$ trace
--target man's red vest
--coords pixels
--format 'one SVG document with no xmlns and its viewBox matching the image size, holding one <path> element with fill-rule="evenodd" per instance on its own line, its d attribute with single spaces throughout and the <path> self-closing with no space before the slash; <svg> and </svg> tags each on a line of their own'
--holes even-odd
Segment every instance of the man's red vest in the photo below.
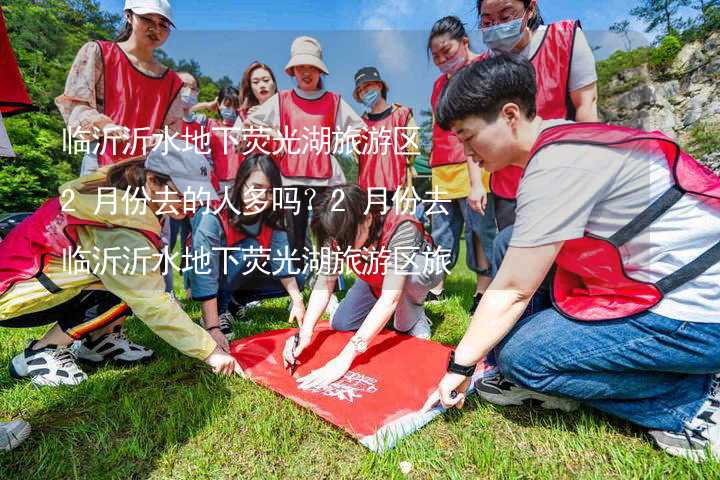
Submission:
<svg viewBox="0 0 720 480">
<path fill-rule="evenodd" d="M 653 223 L 663 221 L 662 216 L 684 195 L 692 195 L 720 211 L 720 177 L 686 153 L 672 140 L 659 132 L 650 133 L 628 128 L 594 123 L 573 123 L 549 128 L 542 132 L 531 152 L 531 160 L 541 150 L 551 145 L 570 144 L 580 147 L 593 145 L 616 149 L 624 149 L 665 156 L 675 185 L 628 224 L 609 238 L 604 238 L 588 233 L 584 237 L 566 241 L 557 258 L 552 285 L 552 297 L 555 308 L 570 318 L 586 321 L 620 319 L 643 312 L 657 305 L 666 294 L 693 279 L 720 261 L 720 242 L 691 262 L 658 282 L 650 283 L 635 280 L 627 273 L 633 270 L 632 265 L 624 265 L 619 249 Z"/>
<path fill-rule="evenodd" d="M 446 165 L 459 164 L 466 162 L 466 157 L 463 144 L 452 131 L 444 130 L 435 122 L 433 122 L 432 137 L 432 149 L 430 159 L 430 167 L 433 168 Z M 434 83 L 431 99 L 431 108 L 434 113 L 442 93 L 449 80 L 446 74 L 442 73 Z M 488 55 L 478 55 L 471 63 L 485 59 Z"/>
<path fill-rule="evenodd" d="M 102 142 L 98 155 L 99 166 L 109 165 L 133 157 L 143 155 L 143 137 L 150 139 L 153 133 L 161 131 L 171 105 L 181 89 L 183 82 L 176 73 L 168 69 L 161 77 L 151 77 L 139 71 L 131 62 L 125 53 L 116 43 L 107 41 L 98 41 L 103 56 L 104 100 L 104 114 L 112 119 L 115 124 L 129 128 L 131 137 L 129 142 L 114 142 L 110 140 Z"/>
<path fill-rule="evenodd" d="M 531 60 L 536 72 L 536 82 L 537 86 L 536 103 L 538 115 L 544 119 L 574 119 L 575 115 L 574 108 L 570 97 L 569 82 L 573 50 L 577 29 L 581 27 L 579 21 L 565 20 L 549 25 L 539 48 Z M 499 202 L 508 201 L 514 202 L 523 171 L 520 167 L 511 165 L 491 175 L 490 182 L 491 191 Z M 500 229 L 514 222 L 514 203 L 506 220 L 499 217 L 498 221 Z"/>
<path fill-rule="evenodd" d="M 279 92 L 281 134 L 285 139 L 286 154 L 280 159 L 280 169 L 283 176 L 293 178 L 326 179 L 332 177 L 332 162 L 330 152 L 332 151 L 336 119 L 341 99 L 339 95 L 331 92 L 325 92 L 320 98 L 313 100 L 303 99 L 292 90 Z"/>
<path fill-rule="evenodd" d="M 414 226 L 421 232 L 425 241 L 428 245 L 432 245 L 432 241 L 429 235 L 425 231 L 421 222 L 419 222 L 415 216 L 407 214 L 398 214 L 393 208 L 385 215 L 379 240 L 372 245 L 372 250 L 380 253 L 376 261 L 371 260 L 370 264 L 358 256 L 347 259 L 350 270 L 369 285 L 373 294 L 378 298 L 380 297 L 385 274 L 387 258 L 387 249 L 392 238 L 400 225 L 406 222 L 410 222 Z"/>
<path fill-rule="evenodd" d="M 391 114 L 380 120 L 372 120 L 366 117 L 364 120 L 371 134 L 376 137 L 388 135 L 391 141 L 387 142 L 380 140 L 376 141 L 370 140 L 366 148 L 370 151 L 359 156 L 358 184 L 365 190 L 372 188 L 382 188 L 388 191 L 395 191 L 406 183 L 407 171 L 407 156 L 401 154 L 399 146 L 396 142 L 403 138 L 401 129 L 406 128 L 412 112 L 408 107 L 401 106 L 394 108 Z M 404 133 L 410 136 L 410 131 Z"/>
<path fill-rule="evenodd" d="M 51 257 L 62 259 L 64 255 L 74 254 L 78 243 L 77 226 L 86 226 L 108 229 L 113 228 L 126 228 L 78 218 L 62 211 L 59 198 L 55 197 L 47 201 L 29 217 L 14 228 L 0 244 L 0 295 L 4 294 L 16 283 L 35 278 L 53 294 L 62 290 L 42 272 Z M 136 229 L 141 233 L 159 250 L 163 247 L 158 235 L 150 231 Z"/>
</svg>

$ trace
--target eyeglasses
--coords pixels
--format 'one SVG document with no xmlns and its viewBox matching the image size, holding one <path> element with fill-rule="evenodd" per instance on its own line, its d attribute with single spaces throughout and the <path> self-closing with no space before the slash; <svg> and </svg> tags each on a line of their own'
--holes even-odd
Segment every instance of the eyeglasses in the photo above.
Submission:
<svg viewBox="0 0 720 480">
<path fill-rule="evenodd" d="M 164 32 L 169 32 L 172 26 L 168 21 L 161 20 L 158 22 L 156 22 L 151 18 L 144 15 L 136 14 L 134 13 L 133 15 L 140 19 L 143 24 L 144 24 L 146 28 L 151 28 L 160 30 Z"/>
<path fill-rule="evenodd" d="M 518 19 L 523 17 L 528 10 L 516 11 L 511 9 L 507 9 L 499 14 L 497 18 L 492 18 L 488 15 L 483 15 L 481 19 L 481 28 L 488 28 L 510 22 Z"/>
</svg>

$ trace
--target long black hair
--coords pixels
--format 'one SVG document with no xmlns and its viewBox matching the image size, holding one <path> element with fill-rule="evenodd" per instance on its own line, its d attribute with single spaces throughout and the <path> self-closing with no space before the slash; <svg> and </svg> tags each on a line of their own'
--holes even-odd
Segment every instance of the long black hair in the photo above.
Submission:
<svg viewBox="0 0 720 480">
<path fill-rule="evenodd" d="M 544 24 L 544 20 L 539 9 L 539 7 L 535 2 L 536 7 L 533 15 L 529 18 L 528 23 L 528 28 L 532 31 L 537 30 L 540 26 Z M 481 17 L 481 12 L 483 0 L 477 0 L 476 6 L 478 19 L 482 18 Z M 525 9 L 529 8 L 532 3 L 532 0 L 519 0 L 523 2 Z"/>
<path fill-rule="evenodd" d="M 117 42 L 123 42 L 128 40 L 132 34 L 133 30 L 132 25 L 128 18 L 132 14 L 132 10 L 128 9 L 124 11 L 124 15 L 123 19 L 124 23 L 117 34 L 114 41 Z"/>
<path fill-rule="evenodd" d="M 239 212 L 238 214 L 234 209 L 230 209 L 229 216 L 231 225 L 238 227 L 244 224 L 245 217 L 242 212 L 244 208 L 243 193 L 243 189 L 248 179 L 252 173 L 259 170 L 269 179 L 272 192 L 281 191 L 282 185 L 282 178 L 279 170 L 273 161 L 268 155 L 260 154 L 253 154 L 246 158 L 240 166 L 236 175 L 230 199 L 231 203 Z M 258 218 L 263 224 L 267 224 L 275 230 L 286 230 L 287 224 L 284 214 L 285 210 L 279 209 L 274 206 L 273 199 L 271 199 L 269 207 L 259 214 Z"/>
<path fill-rule="evenodd" d="M 447 34 L 453 40 L 462 41 L 462 39 L 468 37 L 464 24 L 457 16 L 447 16 L 436 21 L 432 28 L 428 38 L 426 49 L 428 57 L 429 58 L 431 50 L 432 40 L 439 36 Z"/>
</svg>

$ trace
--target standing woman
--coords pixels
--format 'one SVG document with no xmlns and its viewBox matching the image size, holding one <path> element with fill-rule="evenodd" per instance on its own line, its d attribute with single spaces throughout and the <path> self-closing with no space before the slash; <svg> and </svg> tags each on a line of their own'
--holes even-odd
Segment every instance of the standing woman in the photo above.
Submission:
<svg viewBox="0 0 720 480">
<path fill-rule="evenodd" d="M 337 94 L 324 89 L 322 76 L 330 73 L 323 60 L 322 48 L 318 40 L 304 35 L 294 40 L 291 47 L 291 58 L 285 69 L 286 73 L 295 79 L 296 85 L 293 89 L 279 92 L 248 115 L 248 121 L 254 125 L 271 128 L 285 138 L 292 137 L 290 142 L 285 141 L 285 152 L 279 162 L 284 187 L 295 187 L 300 210 L 293 217 L 293 238 L 291 247 L 296 251 L 295 257 L 301 257 L 305 251 L 308 221 L 311 201 L 314 197 L 319 196 L 326 187 L 344 183 L 345 178 L 339 163 L 332 153 L 337 143 L 335 132 L 358 132 L 366 126 L 359 115 Z M 318 148 L 312 143 L 317 143 L 323 129 L 331 132 L 330 141 Z M 313 131 L 318 132 L 313 139 Z"/>
<path fill-rule="evenodd" d="M 435 244 L 450 253 L 448 270 L 453 268 L 459 256 L 459 243 L 464 225 L 468 268 L 476 273 L 476 289 L 471 312 L 474 310 L 491 279 L 490 274 L 491 265 L 488 259 L 495 233 L 492 223 L 492 200 L 489 204 L 484 191 L 480 192 L 478 211 L 470 207 L 471 175 L 478 174 L 477 183 L 481 182 L 481 172 L 470 168 L 462 144 L 453 133 L 442 129 L 435 123 L 433 112 L 432 147 L 430 162 L 433 194 L 433 200 L 438 201 L 430 218 L 432 227 L 432 236 Z M 438 20 L 434 25 L 428 40 L 427 49 L 441 74 L 434 84 L 431 100 L 432 112 L 436 109 L 441 94 L 451 77 L 467 65 L 480 58 L 470 50 L 469 40 L 462 21 L 453 15 Z M 436 291 L 431 292 L 430 299 L 437 299 L 442 290 L 442 283 Z M 482 211 L 487 208 L 488 215 Z"/>
<path fill-rule="evenodd" d="M 488 55 L 503 53 L 514 53 L 530 61 L 537 72 L 537 105 L 538 115 L 545 119 L 564 119 L 582 122 L 597 122 L 597 76 L 594 56 L 577 20 L 564 20 L 545 26 L 536 0 L 477 0 L 477 8 L 484 42 L 489 49 Z M 495 209 L 499 233 L 494 246 L 493 265 L 496 272 L 508 247 L 515 218 L 516 195 L 522 171 L 518 166 L 510 166 L 493 174 L 490 183 L 491 190 L 495 197 Z M 473 161 L 470 168 L 478 168 Z M 473 190 L 480 188 L 474 183 Z"/>
<path fill-rule="evenodd" d="M 162 132 L 166 126 L 170 132 L 180 132 L 182 127 L 182 104 L 179 93 L 183 83 L 177 74 L 158 62 L 154 54 L 166 41 L 173 26 L 171 8 L 168 0 L 126 0 L 124 9 L 125 23 L 115 41 L 87 42 L 78 53 L 68 75 L 64 93 L 55 100 L 71 134 L 83 140 L 96 140 L 82 161 L 81 174 L 86 174 L 100 167 L 146 153 L 157 141 L 151 138 L 154 133 Z"/>
</svg>

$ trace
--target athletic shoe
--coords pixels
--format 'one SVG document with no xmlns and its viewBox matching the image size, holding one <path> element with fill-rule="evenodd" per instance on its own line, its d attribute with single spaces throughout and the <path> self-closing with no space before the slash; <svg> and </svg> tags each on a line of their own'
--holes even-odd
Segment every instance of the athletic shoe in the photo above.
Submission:
<svg viewBox="0 0 720 480">
<path fill-rule="evenodd" d="M 13 358 L 9 368 L 11 376 L 17 379 L 29 377 L 32 383 L 37 386 L 77 385 L 85 380 L 88 376 L 77 366 L 75 354 L 70 349 L 53 345 L 38 349 L 32 349 L 36 342 L 32 341 L 25 350 Z"/>
<path fill-rule="evenodd" d="M 521 387 L 506 379 L 501 373 L 495 374 L 497 375 L 479 379 L 474 386 L 479 395 L 485 400 L 491 403 L 504 406 L 511 405 L 522 405 L 524 401 L 533 399 L 541 402 L 542 407 L 548 409 L 557 409 L 569 412 L 578 409 L 578 402 L 568 399 L 548 395 Z"/>
<path fill-rule="evenodd" d="M 431 337 L 431 327 L 432 323 L 423 311 L 422 316 L 416 323 L 411 330 L 408 331 L 407 334 L 418 338 L 429 340 Z"/>
<path fill-rule="evenodd" d="M 472 316 L 473 316 L 475 311 L 477 308 L 480 302 L 483 295 L 483 293 L 476 293 L 473 298 L 473 303 L 469 311 L 471 317 Z"/>
<path fill-rule="evenodd" d="M 30 436 L 31 426 L 26 422 L 22 420 L 17 420 L 10 422 L 0 422 L 0 451 L 8 451 L 15 448 Z"/>
<path fill-rule="evenodd" d="M 426 303 L 434 304 L 437 303 L 444 301 L 447 297 L 445 295 L 444 291 L 439 294 L 437 294 L 431 291 L 429 291 L 426 297 Z"/>
<path fill-rule="evenodd" d="M 149 360 L 153 355 L 153 351 L 129 340 L 120 326 L 117 326 L 113 332 L 101 336 L 94 340 L 87 338 L 80 341 L 76 341 L 71 347 L 78 359 L 89 362 L 98 363 L 109 361 L 126 364 L 141 362 Z"/>
<path fill-rule="evenodd" d="M 220 331 L 224 334 L 228 341 L 234 340 L 235 336 L 232 328 L 232 324 L 235 319 L 231 313 L 227 312 L 226 313 L 220 314 L 218 318 L 219 322 L 219 327 Z"/>
<path fill-rule="evenodd" d="M 658 430 L 650 430 L 649 433 L 661 449 L 672 455 L 687 458 L 697 462 L 712 458 L 720 461 L 720 377 L 715 375 L 711 392 L 693 419 L 685 424 L 682 432 L 674 432 Z"/>
</svg>

